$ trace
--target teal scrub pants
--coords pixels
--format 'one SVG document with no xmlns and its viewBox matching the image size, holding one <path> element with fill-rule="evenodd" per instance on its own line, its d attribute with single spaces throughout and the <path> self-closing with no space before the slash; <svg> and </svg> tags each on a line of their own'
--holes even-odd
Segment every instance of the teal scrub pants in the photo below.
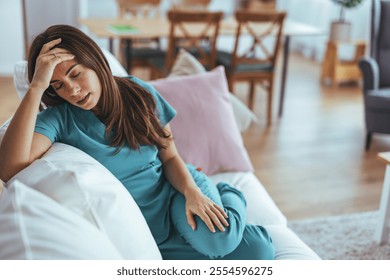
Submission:
<svg viewBox="0 0 390 280">
<path fill-rule="evenodd" d="M 202 173 L 190 167 L 189 170 L 195 181 L 203 193 L 224 209 L 228 216 L 229 225 L 223 233 L 217 229 L 215 233 L 211 232 L 203 221 L 197 215 L 195 218 L 197 226 L 194 230 L 189 226 L 185 212 L 185 198 L 179 191 L 172 197 L 170 210 L 171 216 L 171 220 L 176 231 L 172 231 L 169 239 L 158 246 L 164 259 L 199 259 L 197 260 L 214 259 L 250 260 L 269 259 L 274 259 L 274 247 L 271 239 L 264 227 L 260 226 L 246 224 L 246 202 L 241 192 L 226 183 L 219 183 L 216 187 L 208 177 Z"/>
</svg>

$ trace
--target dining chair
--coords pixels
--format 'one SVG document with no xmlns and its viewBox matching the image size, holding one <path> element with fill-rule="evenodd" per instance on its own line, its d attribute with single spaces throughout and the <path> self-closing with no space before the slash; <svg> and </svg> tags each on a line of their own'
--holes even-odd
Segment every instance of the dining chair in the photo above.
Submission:
<svg viewBox="0 0 390 280">
<path fill-rule="evenodd" d="M 167 76 L 173 64 L 179 49 L 182 48 L 194 55 L 208 70 L 216 66 L 216 43 L 219 32 L 220 22 L 223 16 L 222 12 L 179 10 L 174 9 L 168 11 L 167 16 L 170 26 L 167 51 L 164 57 L 158 57 L 149 59 L 149 64 L 151 68 L 151 78 L 154 79 Z"/>
<path fill-rule="evenodd" d="M 147 61 L 151 57 L 164 56 L 165 52 L 161 47 L 160 42 L 160 38 L 156 37 L 157 38 L 145 39 L 121 39 L 119 44 L 120 48 L 120 60 L 123 65 L 128 65 L 127 70 L 129 74 L 134 67 L 148 67 L 149 65 Z M 160 16 L 160 8 L 161 0 L 117 0 L 119 14 L 119 18 L 124 19 L 129 17 L 134 18 L 140 17 L 147 18 L 155 18 Z M 126 44 L 131 44 L 131 47 L 126 48 Z"/>
<path fill-rule="evenodd" d="M 172 9 L 177 9 L 184 10 L 182 9 L 199 10 L 207 10 L 211 2 L 211 0 L 174 0 L 172 4 L 171 10 Z"/>
<path fill-rule="evenodd" d="M 253 111 L 255 96 L 255 85 L 260 84 L 267 92 L 268 97 L 267 108 L 267 123 L 270 124 L 272 117 L 273 98 L 274 78 L 275 74 L 277 57 L 281 39 L 284 20 L 286 16 L 286 12 L 267 11 L 269 12 L 255 12 L 247 10 L 240 10 L 235 13 L 237 24 L 234 47 L 233 52 L 222 51 L 218 51 L 217 58 L 218 65 L 224 65 L 228 81 L 230 91 L 233 92 L 234 83 L 238 81 L 245 81 L 249 83 L 248 107 Z M 251 42 L 247 43 L 249 37 Z"/>
</svg>

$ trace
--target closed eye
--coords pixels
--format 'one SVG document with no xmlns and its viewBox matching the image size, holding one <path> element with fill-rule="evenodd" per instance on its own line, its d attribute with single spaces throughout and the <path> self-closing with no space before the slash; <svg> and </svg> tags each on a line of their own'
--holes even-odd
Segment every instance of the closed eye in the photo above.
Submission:
<svg viewBox="0 0 390 280">
<path fill-rule="evenodd" d="M 53 88 L 56 90 L 56 91 L 61 89 L 63 87 L 63 83 L 61 82 L 57 82 L 56 84 L 58 85 Z M 80 76 L 81 72 L 79 72 L 73 75 L 71 75 L 71 78 L 76 78 Z"/>
<path fill-rule="evenodd" d="M 82 73 L 80 72 L 76 73 L 78 74 L 72 75 L 71 76 L 72 78 L 76 78 L 80 76 L 79 75 Z"/>
<path fill-rule="evenodd" d="M 58 90 L 59 90 L 63 87 L 63 83 L 58 83 L 59 85 L 53 88 L 57 91 Z"/>
</svg>

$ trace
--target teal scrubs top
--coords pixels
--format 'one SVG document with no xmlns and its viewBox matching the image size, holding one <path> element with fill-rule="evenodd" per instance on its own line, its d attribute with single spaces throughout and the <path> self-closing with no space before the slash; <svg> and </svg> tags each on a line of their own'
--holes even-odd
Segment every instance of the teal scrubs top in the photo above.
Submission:
<svg viewBox="0 0 390 280">
<path fill-rule="evenodd" d="M 169 238 L 170 225 L 169 216 L 169 206 L 172 196 L 176 191 L 168 182 L 163 175 L 162 164 L 158 156 L 158 150 L 155 146 L 145 145 L 141 146 L 139 150 L 134 150 L 126 145 L 116 154 L 116 147 L 111 147 L 105 137 L 105 126 L 92 111 L 82 109 L 65 102 L 59 106 L 51 107 L 39 113 L 35 128 L 35 132 L 45 135 L 53 142 L 61 142 L 76 147 L 90 155 L 106 167 L 126 188 L 131 194 L 137 203 L 146 219 L 146 220 L 158 245 Z M 130 77 L 130 79 L 146 88 L 155 97 L 157 114 L 162 127 L 168 124 L 177 113 L 158 92 L 150 85 L 135 77 Z"/>
</svg>

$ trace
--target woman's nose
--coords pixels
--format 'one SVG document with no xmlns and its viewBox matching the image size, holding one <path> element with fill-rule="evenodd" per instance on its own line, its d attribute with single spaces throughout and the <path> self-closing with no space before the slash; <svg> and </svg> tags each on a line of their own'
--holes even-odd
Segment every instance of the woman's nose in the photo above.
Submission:
<svg viewBox="0 0 390 280">
<path fill-rule="evenodd" d="M 77 85 L 70 85 L 69 91 L 70 95 L 70 96 L 74 97 L 72 96 L 76 96 L 78 95 L 80 91 L 80 87 Z"/>
</svg>

